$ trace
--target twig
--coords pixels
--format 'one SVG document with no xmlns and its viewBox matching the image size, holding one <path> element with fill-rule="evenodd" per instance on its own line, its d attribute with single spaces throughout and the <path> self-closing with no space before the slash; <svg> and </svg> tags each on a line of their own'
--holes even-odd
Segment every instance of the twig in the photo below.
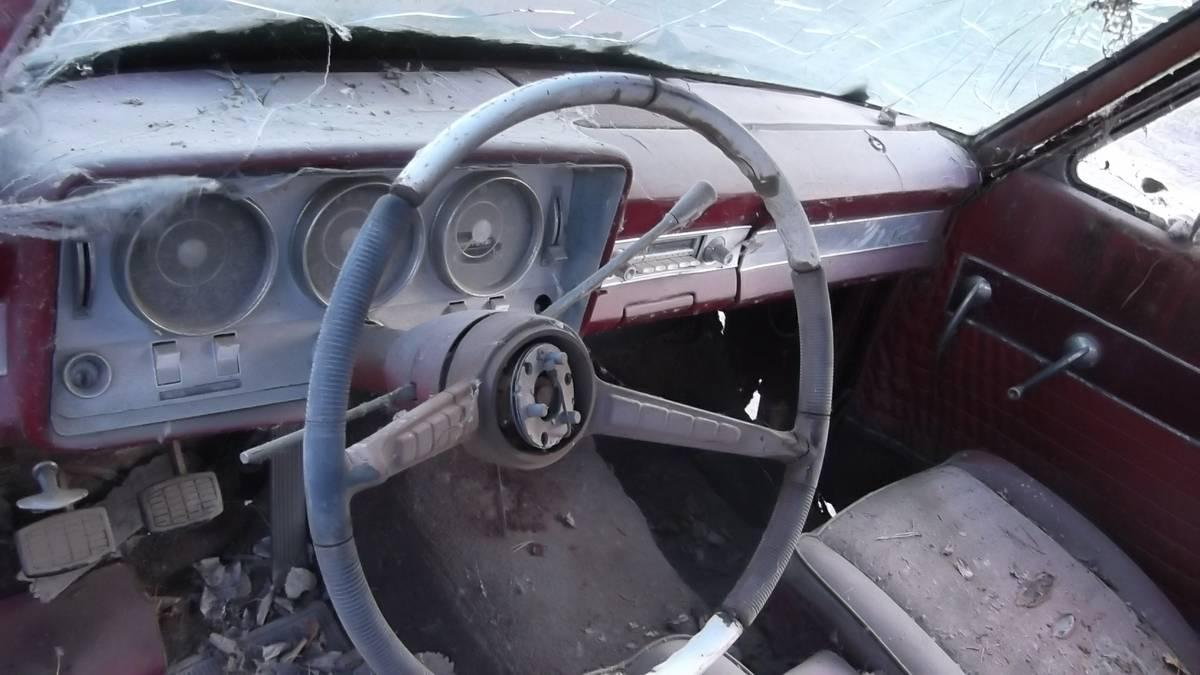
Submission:
<svg viewBox="0 0 1200 675">
<path fill-rule="evenodd" d="M 883 541 L 916 537 L 920 537 L 923 535 L 917 531 L 911 530 L 894 534 L 880 536 L 875 538 L 876 541 Z"/>
</svg>

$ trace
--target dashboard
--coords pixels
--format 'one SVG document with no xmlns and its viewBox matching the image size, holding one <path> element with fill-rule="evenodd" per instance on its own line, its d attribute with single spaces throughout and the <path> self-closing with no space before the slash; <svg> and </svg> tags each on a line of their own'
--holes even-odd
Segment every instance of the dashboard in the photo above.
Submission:
<svg viewBox="0 0 1200 675">
<path fill-rule="evenodd" d="M 19 131 L 0 137 L 0 173 L 8 200 L 60 200 L 147 176 L 200 176 L 216 180 L 221 189 L 118 213 L 96 213 L 97 228 L 80 241 L 0 240 L 0 440 L 20 439 L 53 449 L 85 449 L 293 421 L 302 417 L 313 343 L 339 267 L 369 207 L 414 152 L 465 110 L 525 82 L 559 73 L 515 68 L 233 75 L 194 71 L 114 75 L 46 87 L 5 112 Z M 746 179 L 706 140 L 670 121 L 639 110 L 597 106 L 532 119 L 492 139 L 420 207 L 420 223 L 393 253 L 372 304 L 370 321 L 401 331 L 443 314 L 472 309 L 539 311 L 651 227 L 697 179 L 712 182 L 721 198 L 688 229 L 666 236 L 615 274 L 564 319 L 587 334 L 637 322 L 779 299 L 791 290 L 783 246 Z M 805 203 L 831 283 L 842 284 L 927 268 L 937 259 L 949 212 L 977 186 L 978 173 L 964 150 L 918 119 L 883 119 L 870 109 L 803 93 L 702 82 L 686 83 L 751 129 L 776 159 Z"/>
</svg>

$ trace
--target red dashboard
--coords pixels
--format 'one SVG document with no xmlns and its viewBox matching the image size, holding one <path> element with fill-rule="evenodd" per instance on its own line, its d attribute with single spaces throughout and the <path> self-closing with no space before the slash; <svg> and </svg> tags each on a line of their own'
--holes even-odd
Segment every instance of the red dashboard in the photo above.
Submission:
<svg viewBox="0 0 1200 675">
<path fill-rule="evenodd" d="M 165 175 L 204 176 L 258 190 L 255 200 L 276 221 L 273 200 L 302 199 L 289 193 L 320 179 L 392 171 L 457 115 L 528 80 L 556 73 L 509 69 L 401 73 L 332 72 L 325 84 L 317 73 L 231 75 L 208 72 L 136 73 L 50 86 L 29 96 L 20 130 L 3 138 L 7 200 L 62 199 L 83 185 Z M 788 290 L 782 248 L 748 183 L 737 168 L 698 135 L 644 111 L 598 106 L 540 118 L 505 132 L 469 162 L 480 167 L 513 167 L 557 209 L 556 178 L 537 179 L 538 171 L 584 171 L 608 167 L 623 172 L 607 202 L 574 198 L 566 223 L 612 208 L 607 231 L 585 255 L 575 252 L 547 275 L 566 274 L 570 264 L 590 266 L 646 230 L 697 180 L 709 180 L 721 197 L 687 232 L 670 235 L 661 251 L 606 282 L 579 318 L 584 333 L 681 313 L 697 313 L 777 298 Z M 814 225 L 831 282 L 841 284 L 930 267 L 937 260 L 949 211 L 975 190 L 979 174 L 965 151 L 930 126 L 912 118 L 881 119 L 874 110 L 810 94 L 690 81 L 688 86 L 735 117 L 762 140 L 799 194 Z M 65 323 L 63 284 L 69 283 L 67 247 L 59 242 L 0 238 L 0 319 L 4 327 L 0 368 L 0 441 L 24 441 L 49 450 L 85 449 L 293 421 L 302 417 L 303 393 L 260 404 L 198 409 L 185 417 L 162 415 L 94 433 L 64 434 L 50 415 L 68 332 L 73 350 L 86 343 L 89 325 Z M 304 323 L 287 313 L 298 298 L 273 290 L 256 314 L 282 317 L 277 324 L 307 336 L 317 304 L 304 310 Z M 442 311 L 441 306 L 477 302 L 473 294 L 400 302 L 392 314 L 402 327 L 404 313 Z M 132 336 L 109 336 L 97 342 L 145 342 L 144 349 L 174 337 L 158 331 Z M 525 286 L 517 286 L 505 302 L 522 303 Z"/>
</svg>

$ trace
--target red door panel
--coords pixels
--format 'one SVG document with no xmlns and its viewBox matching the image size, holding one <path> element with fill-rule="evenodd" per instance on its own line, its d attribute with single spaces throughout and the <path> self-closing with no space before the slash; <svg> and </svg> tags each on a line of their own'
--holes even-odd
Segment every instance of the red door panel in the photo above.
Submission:
<svg viewBox="0 0 1200 675">
<path fill-rule="evenodd" d="M 1170 242 L 1162 232 L 1051 175 L 1025 169 L 1004 177 L 962 208 L 951 229 L 944 260 L 935 274 L 902 282 L 869 355 L 861 387 L 861 416 L 869 423 L 934 461 L 965 448 L 987 449 L 1018 464 L 1076 506 L 1129 553 L 1157 581 L 1193 624 L 1200 620 L 1200 448 L 1188 410 L 1200 417 L 1200 390 L 1182 385 L 1200 370 L 1200 256 L 1194 248 Z M 964 261 L 974 259 L 1025 282 L 1052 298 L 1057 307 L 1019 312 L 979 312 L 978 321 L 965 324 L 938 362 L 934 348 L 948 317 L 948 299 Z M 1126 337 L 1101 344 L 1108 371 L 1054 376 L 1019 401 L 1008 400 L 1006 390 L 1040 369 L 1065 336 L 1056 334 L 1081 316 L 1108 326 Z M 1168 378 L 1126 363 L 1151 353 L 1180 369 Z"/>
</svg>

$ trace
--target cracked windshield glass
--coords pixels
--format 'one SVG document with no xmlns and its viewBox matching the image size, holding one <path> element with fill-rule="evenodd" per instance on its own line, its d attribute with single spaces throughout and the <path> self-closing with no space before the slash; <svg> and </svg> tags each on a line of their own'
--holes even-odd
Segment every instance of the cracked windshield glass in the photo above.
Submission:
<svg viewBox="0 0 1200 675">
<path fill-rule="evenodd" d="M 597 52 L 608 51 L 639 57 L 676 69 L 813 90 L 893 108 L 966 134 L 976 134 L 1121 48 L 1191 4 L 1183 0 L 1005 0 L 700 0 L 544 0 L 540 2 L 415 0 L 406 2 L 360 1 L 335 4 L 316 0 L 77 0 L 69 3 L 62 21 L 26 59 L 26 72 L 35 82 L 71 70 L 86 72 L 89 57 L 123 47 L 210 31 L 234 32 L 265 24 L 315 20 L 326 27 L 331 40 L 352 40 L 359 30 L 420 33 Z"/>
</svg>

